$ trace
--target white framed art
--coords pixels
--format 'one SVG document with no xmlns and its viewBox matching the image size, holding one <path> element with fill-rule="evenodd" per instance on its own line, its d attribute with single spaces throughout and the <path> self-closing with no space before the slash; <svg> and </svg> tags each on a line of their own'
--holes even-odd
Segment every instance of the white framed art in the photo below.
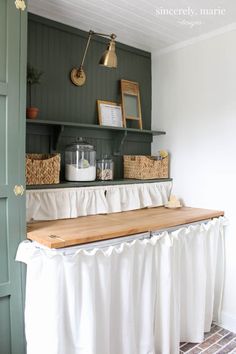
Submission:
<svg viewBox="0 0 236 354">
<path fill-rule="evenodd" d="M 98 116 L 99 124 L 103 126 L 122 127 L 123 127 L 123 123 L 122 110 L 121 105 L 118 104 L 114 102 L 97 100 L 98 110 Z"/>
</svg>

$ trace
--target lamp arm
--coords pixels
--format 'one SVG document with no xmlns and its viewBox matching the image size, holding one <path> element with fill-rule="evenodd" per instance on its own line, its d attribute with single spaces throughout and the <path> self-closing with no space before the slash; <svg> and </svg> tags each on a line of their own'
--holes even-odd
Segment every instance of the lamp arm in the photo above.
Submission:
<svg viewBox="0 0 236 354">
<path fill-rule="evenodd" d="M 91 40 L 94 35 L 111 38 L 110 39 L 109 45 L 107 48 L 106 52 L 104 52 L 103 56 L 99 63 L 100 64 L 109 67 L 117 67 L 117 60 L 115 52 L 115 42 L 116 36 L 114 33 L 110 34 L 98 33 L 91 30 L 90 30 L 83 56 L 81 63 L 79 68 L 73 67 L 70 73 L 70 78 L 73 84 L 77 86 L 83 86 L 86 80 L 86 75 L 83 68 L 84 63 L 87 53 Z M 111 50 L 114 57 L 113 60 L 110 64 L 108 63 L 104 64 L 104 59 Z"/>
<path fill-rule="evenodd" d="M 83 67 L 84 63 L 87 53 L 90 43 L 92 36 L 95 35 L 104 37 L 108 37 L 114 40 L 115 40 L 116 36 L 116 35 L 112 33 L 113 34 L 108 34 L 98 33 L 91 30 L 89 31 L 89 35 L 86 46 L 83 57 L 81 63 L 80 68 Z"/>
<path fill-rule="evenodd" d="M 92 36 L 92 35 L 95 33 L 91 31 L 90 30 L 89 35 L 86 46 L 83 57 L 81 63 L 80 67 L 84 67 L 83 66 L 86 56 L 90 43 Z"/>
<path fill-rule="evenodd" d="M 91 31 L 93 35 L 102 36 L 103 37 L 107 37 L 113 39 L 115 39 L 117 36 L 116 35 L 112 33 L 113 34 L 108 34 L 93 32 Z"/>
</svg>

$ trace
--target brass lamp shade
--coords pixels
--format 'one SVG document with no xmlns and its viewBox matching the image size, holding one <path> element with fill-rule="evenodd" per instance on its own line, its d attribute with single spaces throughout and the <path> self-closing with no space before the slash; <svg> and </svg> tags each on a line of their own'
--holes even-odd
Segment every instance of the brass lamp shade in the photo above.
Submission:
<svg viewBox="0 0 236 354">
<path fill-rule="evenodd" d="M 105 66 L 111 68 L 117 68 L 117 56 L 115 50 L 115 42 L 113 38 L 112 38 L 106 50 L 103 54 L 99 62 L 100 65 Z"/>
</svg>

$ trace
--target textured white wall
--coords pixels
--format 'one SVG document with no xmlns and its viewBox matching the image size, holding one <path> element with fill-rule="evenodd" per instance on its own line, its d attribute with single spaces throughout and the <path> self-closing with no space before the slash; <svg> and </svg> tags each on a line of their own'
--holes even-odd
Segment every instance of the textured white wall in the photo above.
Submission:
<svg viewBox="0 0 236 354">
<path fill-rule="evenodd" d="M 230 224 L 227 232 L 226 243 L 226 277 L 223 304 L 222 323 L 227 328 L 236 331 L 236 30 L 188 46 L 160 56 L 153 56 L 153 68 L 152 72 L 153 88 L 153 110 L 152 123 L 153 129 L 165 130 L 168 135 L 161 137 L 155 137 L 153 145 L 153 153 L 163 147 L 171 152 L 171 175 L 174 181 L 174 193 L 183 199 L 186 205 L 191 206 L 224 210 Z"/>
</svg>

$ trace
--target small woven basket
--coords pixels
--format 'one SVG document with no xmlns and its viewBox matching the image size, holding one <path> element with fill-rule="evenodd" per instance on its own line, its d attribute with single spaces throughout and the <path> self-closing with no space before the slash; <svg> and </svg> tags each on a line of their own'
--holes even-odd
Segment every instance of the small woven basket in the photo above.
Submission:
<svg viewBox="0 0 236 354">
<path fill-rule="evenodd" d="M 59 183 L 60 179 L 60 154 L 26 154 L 26 185 L 47 184 L 55 184 Z"/>
<path fill-rule="evenodd" d="M 163 160 L 158 160 L 154 157 L 150 156 L 134 155 L 124 155 L 124 178 L 131 179 L 151 179 L 164 178 L 168 178 L 169 174 L 168 168 L 169 166 L 169 160 L 168 156 L 162 159 Z"/>
</svg>

